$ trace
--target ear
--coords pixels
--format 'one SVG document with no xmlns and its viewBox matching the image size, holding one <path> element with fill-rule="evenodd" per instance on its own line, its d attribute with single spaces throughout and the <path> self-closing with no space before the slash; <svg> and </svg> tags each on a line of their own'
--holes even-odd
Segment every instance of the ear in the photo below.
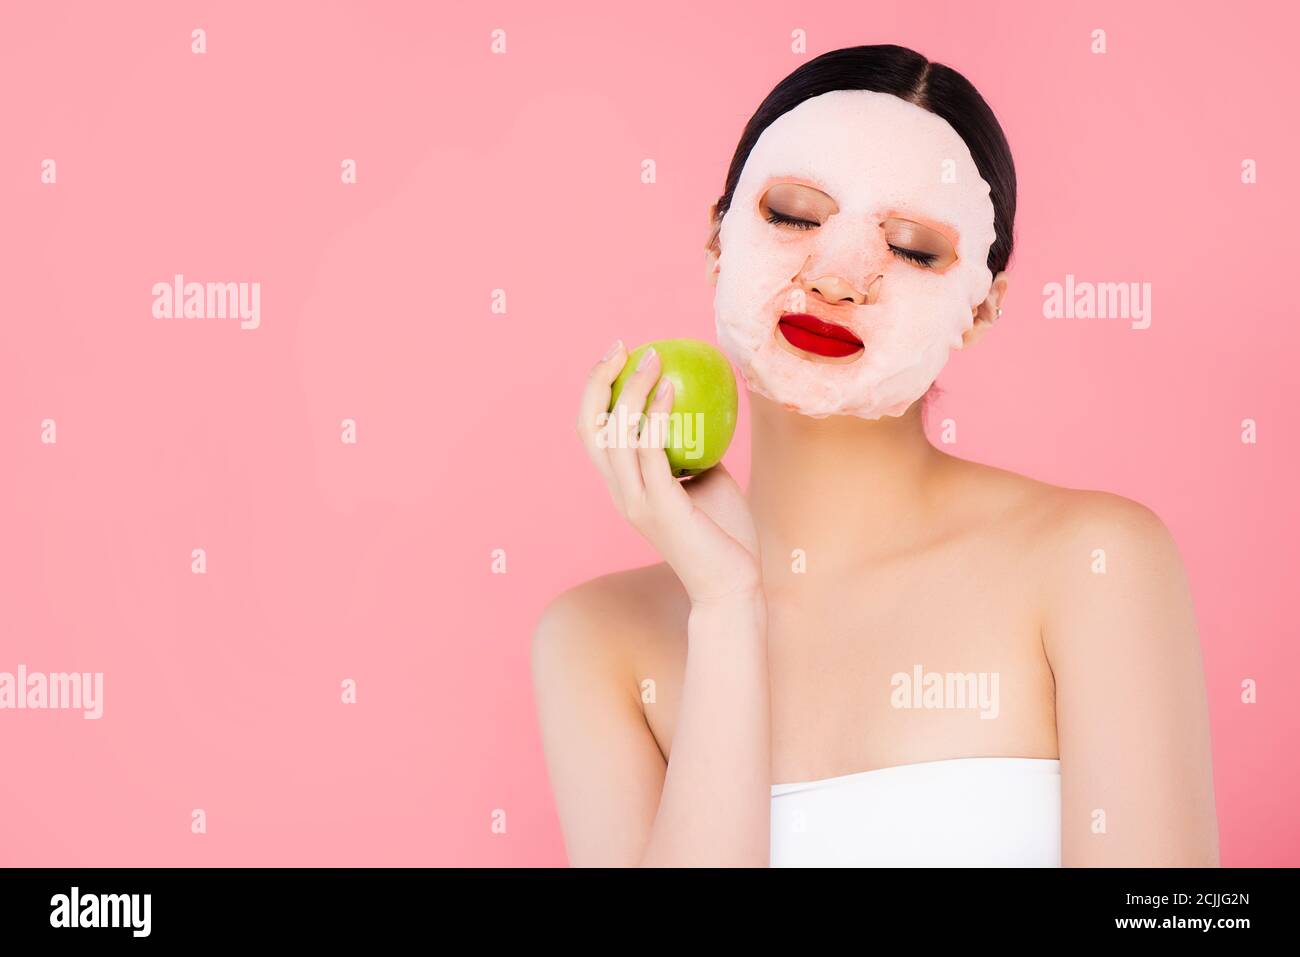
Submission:
<svg viewBox="0 0 1300 957">
<path fill-rule="evenodd" d="M 970 347 L 980 340 L 997 320 L 999 309 L 1004 308 L 1003 304 L 1008 282 L 1005 272 L 999 272 L 994 278 L 988 295 L 985 300 L 972 310 L 974 319 L 973 325 L 962 334 L 962 349 Z"/>
<path fill-rule="evenodd" d="M 720 246 L 719 241 L 720 223 L 716 216 L 717 203 L 710 204 L 708 220 L 710 229 L 708 242 L 706 244 L 706 277 L 711 284 L 716 286 L 719 267 Z"/>
</svg>

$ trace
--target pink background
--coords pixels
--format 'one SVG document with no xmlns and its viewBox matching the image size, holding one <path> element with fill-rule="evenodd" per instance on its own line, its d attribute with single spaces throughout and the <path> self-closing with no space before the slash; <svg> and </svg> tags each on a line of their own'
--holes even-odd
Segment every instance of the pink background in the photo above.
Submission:
<svg viewBox="0 0 1300 957">
<path fill-rule="evenodd" d="M 1282 610 L 1296 570 L 1296 422 L 1281 389 L 1300 343 L 1292 278 L 1297 200 L 1295 16 L 1214 3 L 657 4 L 620 13 L 597 4 L 8 3 L 0 20 L 0 266 L 6 303 L 0 330 L 0 671 L 104 671 L 104 718 L 65 711 L 0 711 L 0 863 L 8 865 L 551 865 L 565 860 L 536 727 L 528 664 L 529 632 L 547 599 L 580 579 L 656 558 L 616 514 L 571 432 L 582 376 L 613 338 L 713 337 L 711 289 L 703 276 L 707 216 L 746 118 L 778 80 L 819 52 L 863 43 L 898 42 L 963 71 L 989 100 L 1007 132 L 1019 171 L 1020 205 L 1007 309 L 996 332 L 949 363 L 937 412 L 958 421 L 956 454 L 1064 485 L 1111 490 L 1150 505 L 1174 531 L 1190 571 L 1205 652 L 1224 865 L 1300 865 L 1296 621 Z M 194 280 L 261 282 L 261 328 L 242 331 L 234 320 L 153 320 L 151 286 L 179 272 Z M 1081 280 L 1151 282 L 1153 324 L 1043 318 L 1042 286 L 1070 273 Z M 745 408 L 729 465 L 747 478 L 748 422 Z M 1240 682 L 1258 680 L 1259 703 L 1240 704 Z M 208 574 L 191 574 L 191 549 L 207 549 Z M 1106 29 L 1109 53 L 1089 53 L 1092 29 Z M 1240 183 L 1242 159 L 1258 161 L 1258 184 Z M 340 703 L 342 679 L 358 681 L 358 704 Z M 357 420 L 358 444 L 340 442 L 341 419 Z M 507 54 L 488 52 L 493 28 L 507 31 Z M 794 28 L 808 31 L 808 54 L 789 52 Z M 658 183 L 639 182 L 641 159 L 656 160 Z M 358 184 L 340 182 L 342 159 L 357 160 Z M 1258 445 L 1240 442 L 1245 417 L 1258 421 Z M 207 30 L 207 54 L 190 52 L 192 28 Z M 39 442 L 45 417 L 57 420 L 57 445 Z M 191 809 L 207 812 L 208 833 L 190 833 Z M 506 549 L 508 574 L 490 573 L 494 548 Z M 57 184 L 40 183 L 43 159 L 57 161 Z M 506 315 L 489 311 L 495 288 L 508 294 Z"/>
</svg>

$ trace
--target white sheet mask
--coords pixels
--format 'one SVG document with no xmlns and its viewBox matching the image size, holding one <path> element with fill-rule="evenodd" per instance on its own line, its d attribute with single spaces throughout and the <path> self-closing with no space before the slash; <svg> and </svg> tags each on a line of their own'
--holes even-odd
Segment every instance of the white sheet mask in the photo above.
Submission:
<svg viewBox="0 0 1300 957">
<path fill-rule="evenodd" d="M 807 99 L 765 128 L 747 159 L 720 229 L 715 315 L 719 344 L 740 369 L 750 389 L 794 411 L 816 418 L 843 413 L 869 419 L 902 415 L 931 385 L 973 321 L 973 309 L 987 297 L 993 280 L 986 261 L 995 233 L 990 187 L 981 177 L 965 142 L 943 118 L 893 95 L 863 90 L 838 90 Z M 865 344 L 853 360 L 834 363 L 811 360 L 788 351 L 776 326 L 782 314 L 812 306 L 818 294 L 805 291 L 805 280 L 835 276 L 871 300 L 865 304 L 840 303 L 836 320 Z M 890 217 L 956 229 L 956 261 L 934 270 L 909 261 L 891 251 L 880 223 Z M 759 206 L 766 192 L 779 181 L 805 184 L 830 195 L 839 209 L 807 231 L 768 222 Z M 874 291 L 867 288 L 877 275 L 883 276 Z"/>
</svg>

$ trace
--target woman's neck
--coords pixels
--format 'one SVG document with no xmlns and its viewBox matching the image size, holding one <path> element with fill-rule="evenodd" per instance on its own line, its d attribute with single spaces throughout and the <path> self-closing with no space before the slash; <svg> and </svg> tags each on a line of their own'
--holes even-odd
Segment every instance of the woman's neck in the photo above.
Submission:
<svg viewBox="0 0 1300 957">
<path fill-rule="evenodd" d="M 902 416 L 867 420 L 849 415 L 816 419 L 786 410 L 782 405 L 751 392 L 751 476 L 747 495 L 759 537 L 766 579 L 775 582 L 788 581 L 794 548 L 804 550 L 809 567 L 823 573 L 850 571 L 872 556 L 904 547 L 925 529 L 924 517 L 931 506 L 935 478 L 948 457 L 933 447 L 924 433 L 919 400 Z"/>
</svg>

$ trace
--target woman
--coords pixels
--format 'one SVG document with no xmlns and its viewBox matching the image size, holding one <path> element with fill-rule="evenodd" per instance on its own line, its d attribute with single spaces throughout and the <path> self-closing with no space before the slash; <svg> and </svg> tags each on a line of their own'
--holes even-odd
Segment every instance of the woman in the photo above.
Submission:
<svg viewBox="0 0 1300 957">
<path fill-rule="evenodd" d="M 566 591 L 548 605 L 533 636 L 533 668 L 543 744 L 572 865 L 1218 865 L 1207 711 L 1197 631 L 1183 566 L 1167 528 L 1147 507 L 1109 493 L 1061 488 L 951 456 L 930 445 L 923 428 L 923 401 L 951 348 L 970 347 L 1002 313 L 1015 207 L 1015 172 L 1004 134 L 986 103 L 962 75 L 903 47 L 866 45 L 814 58 L 774 88 L 746 127 L 712 218 L 708 254 L 719 340 L 751 389 L 752 467 L 747 495 L 721 466 L 679 483 L 659 447 L 597 441 L 612 384 L 629 355 L 620 341 L 593 368 L 583 393 L 577 429 L 621 513 L 659 550 L 663 563 L 604 576 Z M 618 401 L 630 410 L 667 411 L 673 392 L 651 353 L 627 382 Z"/>
</svg>

